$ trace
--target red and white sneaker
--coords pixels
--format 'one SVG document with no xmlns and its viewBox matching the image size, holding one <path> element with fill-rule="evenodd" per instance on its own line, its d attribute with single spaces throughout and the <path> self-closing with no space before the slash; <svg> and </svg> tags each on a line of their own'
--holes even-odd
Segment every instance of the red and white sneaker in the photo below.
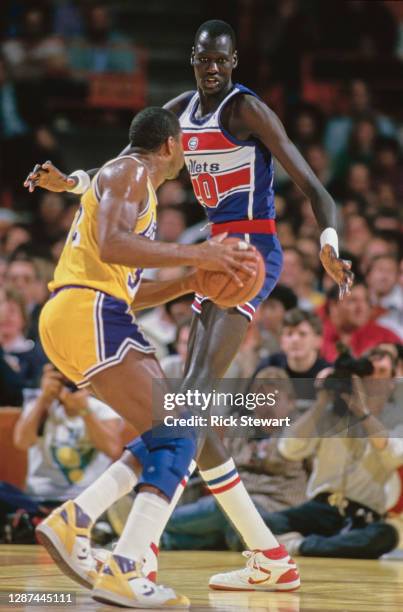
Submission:
<svg viewBox="0 0 403 612">
<path fill-rule="evenodd" d="M 300 576 L 296 565 L 294 561 L 289 555 L 284 546 L 280 545 L 279 547 L 264 551 L 259 550 L 249 551 L 245 551 L 242 553 L 247 559 L 246 567 L 242 569 L 214 575 L 209 579 L 209 587 L 213 589 L 222 590 L 244 590 L 267 591 L 288 591 L 297 589 L 300 585 Z"/>
</svg>

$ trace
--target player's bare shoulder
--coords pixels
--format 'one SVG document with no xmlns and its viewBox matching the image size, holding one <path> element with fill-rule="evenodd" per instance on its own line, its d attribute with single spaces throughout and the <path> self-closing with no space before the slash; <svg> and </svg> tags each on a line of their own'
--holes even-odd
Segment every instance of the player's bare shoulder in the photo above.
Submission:
<svg viewBox="0 0 403 612">
<path fill-rule="evenodd" d="M 256 118 L 269 111 L 269 109 L 265 103 L 257 97 L 250 94 L 242 92 L 232 97 L 228 102 L 223 110 L 221 117 L 221 121 L 228 131 L 237 138 L 241 140 L 247 140 L 251 135 L 251 123 Z"/>
<path fill-rule="evenodd" d="M 108 162 L 100 169 L 98 180 L 98 189 L 101 196 L 106 191 L 113 191 L 114 195 L 122 195 L 129 201 L 134 196 L 137 201 L 140 201 L 147 195 L 148 171 L 144 163 L 140 160 L 132 156 L 124 155 Z"/>
</svg>

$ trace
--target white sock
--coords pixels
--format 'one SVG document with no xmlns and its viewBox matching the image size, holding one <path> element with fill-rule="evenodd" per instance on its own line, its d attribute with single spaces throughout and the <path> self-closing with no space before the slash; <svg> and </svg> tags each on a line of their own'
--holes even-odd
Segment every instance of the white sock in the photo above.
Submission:
<svg viewBox="0 0 403 612">
<path fill-rule="evenodd" d="M 184 490 L 191 475 L 194 471 L 196 467 L 196 463 L 193 459 L 189 466 L 187 473 L 178 485 L 169 505 L 168 512 L 165 522 L 160 521 L 159 530 L 156 534 L 156 540 L 150 543 L 150 547 L 144 556 L 145 560 L 143 570 L 150 580 L 156 581 L 156 579 L 158 568 L 159 541 L 167 523 L 177 504 Z"/>
<path fill-rule="evenodd" d="M 222 464 L 208 470 L 200 470 L 200 474 L 210 490 L 233 524 L 243 539 L 247 547 L 252 550 L 268 550 L 280 546 L 276 539 L 261 517 L 240 478 L 234 462 L 232 458 Z"/>
<path fill-rule="evenodd" d="M 122 533 L 114 550 L 114 554 L 120 555 L 135 561 L 143 561 L 150 548 L 151 544 L 158 540 L 161 531 L 161 524 L 164 526 L 169 516 L 169 511 L 170 503 L 161 497 L 153 493 L 147 492 L 139 492 L 136 497 Z"/>
<path fill-rule="evenodd" d="M 73 501 L 91 518 L 93 522 L 115 502 L 123 496 L 129 493 L 134 487 L 138 480 L 131 468 L 121 461 L 116 461 L 91 485 Z"/>
</svg>

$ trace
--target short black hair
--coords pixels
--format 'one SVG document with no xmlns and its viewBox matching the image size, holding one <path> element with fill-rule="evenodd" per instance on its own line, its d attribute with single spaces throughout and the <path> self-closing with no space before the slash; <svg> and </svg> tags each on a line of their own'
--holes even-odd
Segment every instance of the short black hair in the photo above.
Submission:
<svg viewBox="0 0 403 612">
<path fill-rule="evenodd" d="M 229 37 L 231 40 L 233 51 L 236 47 L 236 36 L 234 31 L 231 25 L 224 21 L 215 19 L 213 20 L 209 20 L 200 25 L 195 35 L 194 43 L 196 45 L 202 33 L 205 32 L 212 38 L 216 38 L 224 35 Z"/>
<path fill-rule="evenodd" d="M 175 138 L 180 134 L 180 125 L 177 116 L 172 112 L 166 109 L 159 107 L 147 107 L 136 115 L 132 121 L 129 131 L 129 140 L 132 146 L 151 152 L 158 150 L 161 145 L 171 136 Z"/>
<path fill-rule="evenodd" d="M 285 285 L 281 284 L 277 284 L 273 290 L 270 294 L 266 299 L 264 303 L 266 303 L 271 300 L 275 300 L 281 303 L 286 311 L 296 308 L 298 303 L 298 299 L 296 295 L 292 289 Z"/>
</svg>

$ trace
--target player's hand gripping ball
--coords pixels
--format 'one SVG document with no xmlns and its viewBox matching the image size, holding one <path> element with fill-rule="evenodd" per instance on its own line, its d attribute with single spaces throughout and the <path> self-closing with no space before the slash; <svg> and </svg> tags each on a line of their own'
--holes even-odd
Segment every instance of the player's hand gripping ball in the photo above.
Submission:
<svg viewBox="0 0 403 612">
<path fill-rule="evenodd" d="M 208 297 L 219 306 L 223 308 L 230 308 L 249 301 L 253 299 L 262 289 L 266 275 L 266 271 L 264 261 L 259 251 L 256 251 L 257 256 L 256 267 L 256 275 L 251 275 L 242 270 L 237 270 L 237 274 L 243 283 L 241 288 L 226 272 L 216 272 L 199 269 L 197 272 L 197 277 L 199 292 L 204 296 Z M 247 250 L 249 246 L 246 242 L 238 238 L 232 237 L 224 239 L 223 244 L 237 243 L 239 250 Z"/>
</svg>

